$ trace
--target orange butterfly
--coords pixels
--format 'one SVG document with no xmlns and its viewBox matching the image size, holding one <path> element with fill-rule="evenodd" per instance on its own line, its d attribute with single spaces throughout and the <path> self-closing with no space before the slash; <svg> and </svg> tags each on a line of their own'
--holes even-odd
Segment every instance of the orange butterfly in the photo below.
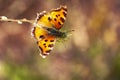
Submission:
<svg viewBox="0 0 120 80">
<path fill-rule="evenodd" d="M 67 7 L 65 6 L 61 6 L 61 7 L 50 11 L 50 12 L 43 11 L 42 13 L 37 14 L 37 16 L 36 20 L 35 25 L 32 31 L 33 36 L 37 39 L 37 43 L 41 51 L 40 55 L 44 58 L 49 55 L 54 46 L 55 42 L 56 42 L 56 38 L 63 38 L 67 37 L 67 34 L 64 32 L 59 31 L 66 19 L 67 11 Z"/>
</svg>

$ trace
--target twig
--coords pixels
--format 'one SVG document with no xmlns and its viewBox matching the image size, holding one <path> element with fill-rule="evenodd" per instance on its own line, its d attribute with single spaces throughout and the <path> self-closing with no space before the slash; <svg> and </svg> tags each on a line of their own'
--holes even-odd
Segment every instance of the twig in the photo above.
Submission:
<svg viewBox="0 0 120 80">
<path fill-rule="evenodd" d="M 27 22 L 33 24 L 34 24 L 34 21 L 36 20 L 29 20 L 25 18 L 21 19 L 10 19 L 5 16 L 0 16 L 0 21 L 2 21 L 13 22 L 17 22 L 18 24 L 22 24 L 23 22 Z"/>
</svg>

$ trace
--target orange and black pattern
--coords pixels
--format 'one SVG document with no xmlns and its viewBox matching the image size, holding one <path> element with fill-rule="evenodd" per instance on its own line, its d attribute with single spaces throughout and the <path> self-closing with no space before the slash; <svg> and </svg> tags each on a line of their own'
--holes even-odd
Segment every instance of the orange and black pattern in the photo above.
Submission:
<svg viewBox="0 0 120 80">
<path fill-rule="evenodd" d="M 37 43 L 41 51 L 40 55 L 44 58 L 48 55 L 49 55 L 53 48 L 56 40 L 56 36 L 52 35 L 50 35 L 49 31 L 47 31 L 44 27 L 50 28 L 54 30 L 59 30 L 62 26 L 64 23 L 66 19 L 67 11 L 67 7 L 65 6 L 61 6 L 61 7 L 50 11 L 50 12 L 43 11 L 42 13 L 38 14 L 35 24 L 35 25 L 32 31 L 33 36 L 37 39 Z"/>
</svg>

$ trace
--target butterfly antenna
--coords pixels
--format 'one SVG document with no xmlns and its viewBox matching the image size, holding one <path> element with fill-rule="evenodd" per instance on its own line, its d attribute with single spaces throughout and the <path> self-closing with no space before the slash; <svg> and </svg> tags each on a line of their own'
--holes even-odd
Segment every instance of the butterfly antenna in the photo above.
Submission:
<svg viewBox="0 0 120 80">
<path fill-rule="evenodd" d="M 70 30 L 66 32 L 68 37 L 71 36 L 73 31 L 76 31 L 74 30 Z"/>
</svg>

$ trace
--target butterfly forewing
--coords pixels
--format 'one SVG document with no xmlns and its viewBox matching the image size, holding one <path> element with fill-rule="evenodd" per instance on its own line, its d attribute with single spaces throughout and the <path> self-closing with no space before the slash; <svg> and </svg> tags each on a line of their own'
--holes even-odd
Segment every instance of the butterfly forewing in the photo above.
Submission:
<svg viewBox="0 0 120 80">
<path fill-rule="evenodd" d="M 67 7 L 65 6 L 61 6 L 61 7 L 51 11 L 50 13 L 51 15 L 51 19 L 50 20 L 52 24 L 54 24 L 53 28 L 54 26 L 54 28 L 59 30 L 62 26 L 66 19 L 67 11 Z"/>
</svg>

